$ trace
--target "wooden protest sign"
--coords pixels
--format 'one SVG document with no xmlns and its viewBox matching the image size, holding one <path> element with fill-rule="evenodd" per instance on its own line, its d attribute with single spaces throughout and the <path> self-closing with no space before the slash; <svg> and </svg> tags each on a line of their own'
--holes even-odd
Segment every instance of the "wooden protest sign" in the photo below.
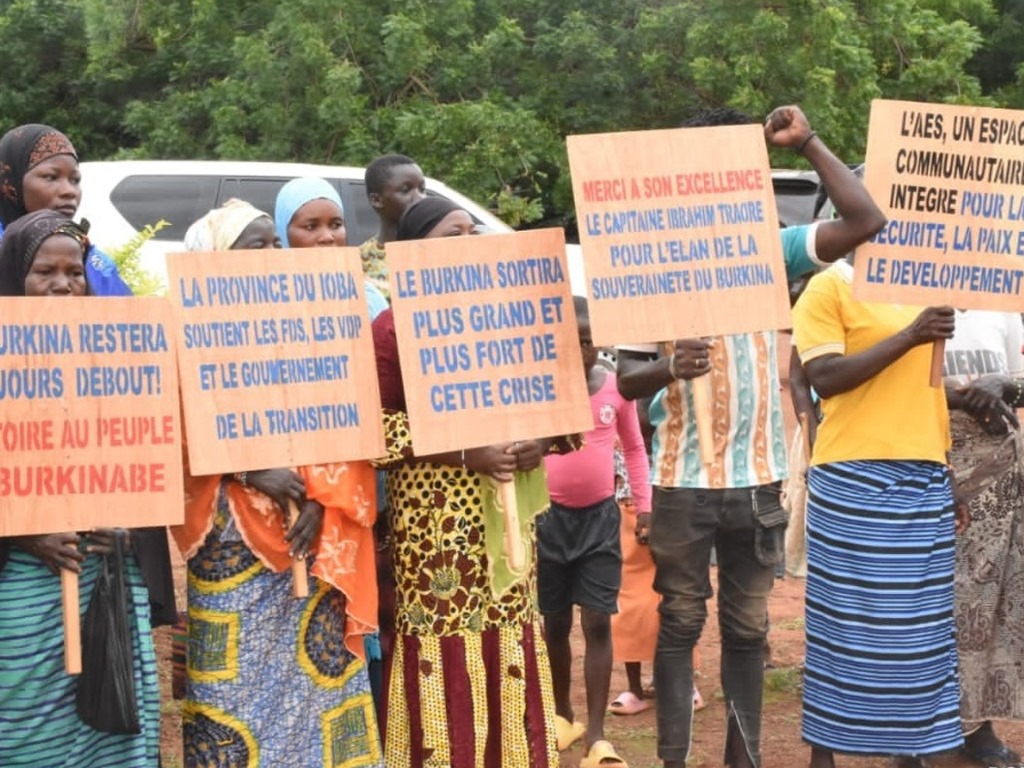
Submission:
<svg viewBox="0 0 1024 768">
<path fill-rule="evenodd" d="M 0 537 L 88 530 L 97 527 L 157 526 L 180 523 L 184 514 L 177 372 L 174 359 L 174 339 L 167 300 L 154 298 L 36 297 L 0 299 L 0 367 L 0 442 L 5 456 L 0 471 Z"/>
<path fill-rule="evenodd" d="M 386 245 L 397 339 L 412 440 L 417 455 L 427 455 L 506 442 L 584 432 L 594 427 L 566 264 L 564 234 L 559 228 L 498 235 L 391 242 Z M 520 533 L 514 483 L 501 483 L 498 490 L 505 522 L 504 549 L 512 568 L 522 568 L 526 559 Z"/>
<path fill-rule="evenodd" d="M 856 251 L 853 295 L 860 300 L 927 306 L 937 305 L 1016 312 L 1024 310 L 1024 189 L 1024 112 L 989 108 L 876 100 L 871 107 L 864 184 L 889 220 L 880 232 Z M 941 346 L 937 343 L 932 376 L 941 375 Z"/>
<path fill-rule="evenodd" d="M 871 106 L 864 184 L 889 220 L 880 233 L 856 250 L 854 294 L 858 299 L 925 306 L 947 304 L 958 307 L 1018 312 L 1024 310 L 1024 212 L 1024 112 L 976 107 L 875 100 Z"/>
<path fill-rule="evenodd" d="M 156 526 L 181 523 L 184 508 L 177 376 L 168 302 L 162 299 L 71 297 L 0 298 L 0 327 L 0 440 L 5 456 L 0 472 L 0 537 L 90 530 L 102 527 Z M 65 639 L 65 672 L 81 673 L 81 608 L 78 573 L 61 570 L 61 585 Z"/>
<path fill-rule="evenodd" d="M 722 335 L 790 327 L 790 307 L 766 146 L 761 125 L 744 125 L 571 136 L 567 140 L 579 230 L 586 268 L 592 332 L 596 344 L 664 341 L 697 336 Z M 705 375 L 691 380 L 703 464 L 710 464 L 714 457 L 710 407 L 710 381 Z"/>
<path fill-rule="evenodd" d="M 81 619 L 81 607 L 79 581 L 78 573 L 62 568 L 60 572 L 62 601 L 62 618 L 64 633 L 64 656 L 65 672 L 70 675 L 82 674 Z"/>
<path fill-rule="evenodd" d="M 358 248 L 320 248 L 314 249 L 177 253 L 167 256 L 171 299 L 179 342 L 178 355 L 191 473 L 199 475 L 362 459 L 383 455 L 384 449 L 374 356 Z"/>
<path fill-rule="evenodd" d="M 761 125 L 745 125 L 570 136 L 567 143 L 580 236 L 586 269 L 592 331 L 596 344 L 664 341 L 695 336 L 720 335 L 789 327 L 789 302 L 766 146 Z"/>
<path fill-rule="evenodd" d="M 593 422 L 565 261 L 564 235 L 559 228 L 508 234 L 395 242 L 386 244 L 397 339 L 413 443 L 419 456 L 506 442 L 589 431 Z"/>
</svg>

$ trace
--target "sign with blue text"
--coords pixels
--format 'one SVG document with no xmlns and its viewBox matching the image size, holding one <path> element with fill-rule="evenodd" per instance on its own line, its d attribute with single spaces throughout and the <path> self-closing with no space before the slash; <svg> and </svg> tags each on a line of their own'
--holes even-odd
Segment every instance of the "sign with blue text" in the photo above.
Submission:
<svg viewBox="0 0 1024 768">
<path fill-rule="evenodd" d="M 319 248 L 309 249 L 178 253 L 167 256 L 170 293 L 175 315 L 179 363 L 190 472 L 198 475 L 364 459 L 382 455 L 384 450 L 375 362 L 358 248 Z"/>
<path fill-rule="evenodd" d="M 879 233 L 856 250 L 853 292 L 858 299 L 916 305 L 951 305 L 959 308 L 1020 312 L 1024 307 L 1024 111 L 950 105 L 876 100 L 871 107 L 864 184 L 889 220 Z"/>
<path fill-rule="evenodd" d="M 767 152 L 762 126 L 743 125 L 569 136 L 567 144 L 580 237 L 584 257 L 594 342 L 600 344 L 665 341 L 680 338 L 785 328 L 790 325 L 789 299 Z"/>
<path fill-rule="evenodd" d="M 558 228 L 517 233 L 390 242 L 386 245 L 396 332 L 406 403 L 416 454 L 420 456 L 505 442 L 585 432 L 594 427 L 566 263 L 564 233 Z"/>
</svg>

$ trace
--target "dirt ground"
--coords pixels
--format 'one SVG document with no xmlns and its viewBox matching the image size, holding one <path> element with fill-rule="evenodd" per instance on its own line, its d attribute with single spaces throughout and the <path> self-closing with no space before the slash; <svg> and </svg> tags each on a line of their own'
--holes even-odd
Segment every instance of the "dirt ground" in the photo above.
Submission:
<svg viewBox="0 0 1024 768">
<path fill-rule="evenodd" d="M 773 669 L 767 671 L 763 726 L 763 768 L 794 768 L 807 764 L 808 750 L 799 738 L 801 668 L 804 649 L 803 614 L 804 581 L 787 577 L 776 581 L 769 607 Z M 724 736 L 725 714 L 718 674 L 719 640 L 714 600 L 710 600 L 708 626 L 700 643 L 701 657 L 698 685 L 708 706 L 695 714 L 693 742 L 689 764 L 693 768 L 716 768 L 722 765 L 721 755 Z M 632 716 L 606 716 L 606 734 L 631 768 L 661 768 L 656 756 L 656 732 L 654 709 Z M 162 751 L 164 768 L 182 768 L 180 703 L 172 700 L 170 694 L 170 633 L 167 627 L 156 631 L 162 687 L 163 715 Z M 575 662 L 573 673 L 576 719 L 585 718 L 585 700 L 582 685 L 582 640 L 577 627 L 573 639 Z M 887 768 L 892 764 L 887 759 L 839 757 L 836 764 L 840 768 Z M 998 732 L 1008 744 L 1018 749 L 1024 748 L 1024 723 L 998 725 Z M 578 743 L 561 754 L 560 768 L 577 768 L 583 753 Z M 611 685 L 612 697 L 627 687 L 624 670 L 618 665 L 614 671 Z M 965 768 L 974 764 L 951 756 L 939 762 L 945 768 Z M 178 562 L 175 569 L 177 584 L 183 584 L 183 566 Z M 645 682 L 650 677 L 650 669 L 645 665 L 643 672 Z"/>
<path fill-rule="evenodd" d="M 801 667 L 804 651 L 804 581 L 787 577 L 776 581 L 769 605 L 773 669 L 767 671 L 762 732 L 763 768 L 796 768 L 807 765 L 808 749 L 800 740 L 800 706 Z M 692 748 L 688 765 L 692 768 L 716 768 L 722 765 L 725 717 L 719 678 L 719 638 L 714 598 L 709 603 L 708 623 L 700 643 L 701 657 L 698 685 L 708 706 L 695 714 Z M 654 709 L 632 716 L 606 716 L 606 736 L 632 768 L 661 768 L 656 756 L 656 731 Z M 180 703 L 170 699 L 170 633 L 166 627 L 156 631 L 163 699 L 163 768 L 182 768 Z M 575 662 L 573 671 L 574 705 L 577 720 L 585 720 L 585 699 L 582 684 L 582 639 L 577 625 L 573 638 Z M 1024 723 L 997 724 L 997 733 L 1015 750 L 1024 752 Z M 889 768 L 891 761 L 884 758 L 839 757 L 835 760 L 838 768 Z M 559 768 L 577 768 L 583 753 L 579 743 L 562 753 Z M 784 392 L 789 392 L 785 382 L 789 356 L 788 336 L 780 336 L 779 357 Z M 627 688 L 624 670 L 618 665 L 613 672 L 611 698 Z M 964 768 L 977 765 L 952 755 L 935 762 L 945 768 Z M 179 591 L 179 605 L 184 606 L 184 566 L 176 559 L 175 576 Z M 790 435 L 795 421 L 787 403 L 786 414 Z M 644 665 L 643 680 L 650 678 L 650 668 Z"/>
</svg>

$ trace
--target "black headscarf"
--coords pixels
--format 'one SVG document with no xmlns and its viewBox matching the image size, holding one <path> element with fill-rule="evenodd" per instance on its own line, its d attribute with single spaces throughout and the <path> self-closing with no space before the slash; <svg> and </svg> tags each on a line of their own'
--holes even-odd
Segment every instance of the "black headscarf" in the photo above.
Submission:
<svg viewBox="0 0 1024 768">
<path fill-rule="evenodd" d="M 451 212 L 464 209 L 444 197 L 428 196 L 417 201 L 405 210 L 399 220 L 397 227 L 397 241 L 422 239 Z"/>
<path fill-rule="evenodd" d="M 57 211 L 46 209 L 27 214 L 14 221 L 5 232 L 0 247 L 0 296 L 24 296 L 24 283 L 41 243 L 50 236 L 61 234 L 69 236 L 80 243 L 83 253 L 83 266 L 89 242 L 86 233 L 80 226 Z"/>
<path fill-rule="evenodd" d="M 26 124 L 11 129 L 0 140 L 0 220 L 5 228 L 14 221 L 27 213 L 23 202 L 22 184 L 25 174 L 37 164 L 57 155 L 70 155 L 77 160 L 78 155 L 69 139 L 57 129 L 41 124 Z"/>
</svg>

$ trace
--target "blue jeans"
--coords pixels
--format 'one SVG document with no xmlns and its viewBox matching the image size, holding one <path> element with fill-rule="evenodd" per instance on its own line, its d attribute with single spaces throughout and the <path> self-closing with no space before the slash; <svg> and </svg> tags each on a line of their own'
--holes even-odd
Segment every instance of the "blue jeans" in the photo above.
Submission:
<svg viewBox="0 0 1024 768">
<path fill-rule="evenodd" d="M 713 595 L 709 572 L 711 548 L 716 549 L 718 569 L 718 611 L 721 639 L 721 680 L 728 716 L 724 763 L 732 766 L 744 748 L 753 766 L 760 766 L 760 730 L 764 668 L 764 647 L 767 631 L 767 599 L 774 582 L 774 558 L 780 555 L 785 516 L 781 511 L 778 484 L 734 489 L 655 488 L 649 545 L 655 564 L 654 588 L 662 597 L 654 673 L 657 700 L 658 754 L 662 760 L 686 761 L 691 741 L 693 672 L 692 652 L 701 634 L 707 615 L 706 600 Z"/>
</svg>

